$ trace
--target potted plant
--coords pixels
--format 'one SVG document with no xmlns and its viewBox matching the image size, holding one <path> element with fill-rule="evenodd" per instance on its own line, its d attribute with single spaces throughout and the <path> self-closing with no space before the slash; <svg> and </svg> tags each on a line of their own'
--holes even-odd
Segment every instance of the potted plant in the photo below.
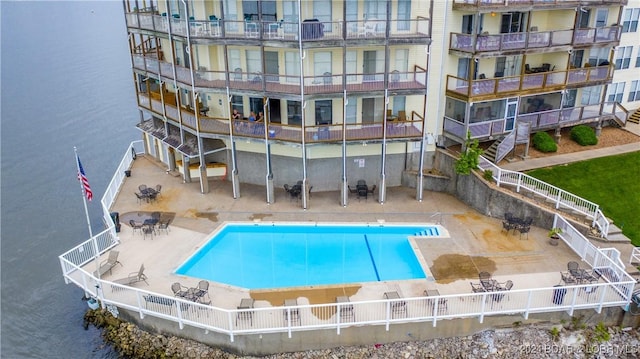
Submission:
<svg viewBox="0 0 640 359">
<path fill-rule="evenodd" d="M 559 235 L 560 234 L 562 233 L 562 229 L 557 227 L 555 227 L 550 229 L 548 235 L 550 239 L 549 243 L 552 245 L 556 246 L 558 245 Z"/>
</svg>

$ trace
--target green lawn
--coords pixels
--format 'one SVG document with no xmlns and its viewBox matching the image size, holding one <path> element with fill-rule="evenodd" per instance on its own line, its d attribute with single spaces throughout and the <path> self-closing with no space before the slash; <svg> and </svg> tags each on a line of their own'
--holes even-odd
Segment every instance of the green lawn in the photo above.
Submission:
<svg viewBox="0 0 640 359">
<path fill-rule="evenodd" d="M 623 232 L 636 246 L 640 246 L 640 152 L 634 152 L 615 156 L 599 158 L 551 168 L 533 170 L 526 173 L 536 178 L 598 204 L 607 217 L 613 219 L 616 226 L 622 228 Z"/>
</svg>

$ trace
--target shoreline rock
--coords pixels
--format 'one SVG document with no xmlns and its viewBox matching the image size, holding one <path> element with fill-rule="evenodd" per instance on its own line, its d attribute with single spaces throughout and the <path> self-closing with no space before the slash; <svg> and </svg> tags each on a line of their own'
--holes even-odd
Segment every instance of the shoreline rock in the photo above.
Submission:
<svg viewBox="0 0 640 359">
<path fill-rule="evenodd" d="M 326 359 L 387 358 L 420 359 L 463 358 L 473 359 L 480 358 L 506 358 L 510 359 L 531 358 L 640 358 L 640 331 L 636 328 L 619 328 L 600 325 L 593 327 L 586 327 L 576 318 L 570 323 L 552 326 L 530 325 L 511 328 L 486 330 L 470 336 L 432 339 L 424 341 L 402 342 L 365 346 L 345 347 L 276 354 L 259 357 L 238 355 L 194 341 L 176 337 L 149 333 L 132 324 L 113 317 L 109 312 L 98 309 L 86 311 L 84 319 L 86 325 L 91 324 L 102 330 L 102 335 L 105 341 L 114 347 L 121 356 L 132 358 L 174 358 L 269 359 L 296 359 L 303 358 Z"/>
</svg>

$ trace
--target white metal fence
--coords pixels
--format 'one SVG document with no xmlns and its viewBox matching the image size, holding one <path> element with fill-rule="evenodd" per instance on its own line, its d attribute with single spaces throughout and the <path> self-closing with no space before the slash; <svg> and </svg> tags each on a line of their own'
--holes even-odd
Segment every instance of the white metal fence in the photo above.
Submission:
<svg viewBox="0 0 640 359">
<path fill-rule="evenodd" d="M 101 301 L 102 306 L 112 305 L 138 313 L 141 318 L 148 315 L 176 322 L 181 329 L 186 325 L 227 334 L 232 342 L 236 334 L 285 332 L 291 337 L 293 331 L 324 329 L 334 329 L 339 335 L 342 328 L 357 325 L 384 325 L 388 331 L 391 324 L 406 322 L 431 322 L 434 327 L 442 319 L 478 318 L 481 323 L 485 316 L 521 314 L 526 320 L 531 313 L 566 311 L 571 316 L 576 309 L 593 309 L 600 312 L 603 307 L 625 306 L 630 302 L 635 280 L 626 273 L 615 249 L 601 250 L 594 246 L 562 217 L 556 214 L 553 225 L 562 229 L 561 238 L 571 248 L 594 270 L 599 270 L 604 280 L 597 283 L 571 286 L 537 288 L 496 292 L 474 293 L 393 299 L 280 307 L 259 307 L 248 309 L 226 309 L 194 302 L 115 283 L 101 279 L 81 268 L 100 254 L 118 244 L 112 227 L 106 230 L 59 256 L 65 280 L 73 283 Z M 115 198 L 124 178 L 124 170 L 129 169 L 133 158 L 133 151 L 128 149 L 103 199 L 103 205 L 106 212 Z"/>
<path fill-rule="evenodd" d="M 598 228 L 601 237 L 607 238 L 610 222 L 604 215 L 597 204 L 582 198 L 559 188 L 520 172 L 507 170 L 502 169 L 485 158 L 480 156 L 480 162 L 479 167 L 484 170 L 489 169 L 493 172 L 493 177 L 498 186 L 505 185 L 509 185 L 515 187 L 515 192 L 527 191 L 533 193 L 538 196 L 543 197 L 554 205 L 556 209 L 565 208 L 582 214 L 592 220 L 592 225 Z"/>
</svg>

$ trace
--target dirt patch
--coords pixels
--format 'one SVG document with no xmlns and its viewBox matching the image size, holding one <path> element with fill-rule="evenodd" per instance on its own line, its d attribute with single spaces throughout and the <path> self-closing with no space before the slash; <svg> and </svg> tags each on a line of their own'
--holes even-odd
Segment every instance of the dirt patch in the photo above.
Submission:
<svg viewBox="0 0 640 359">
<path fill-rule="evenodd" d="M 431 269 L 432 274 L 437 282 L 441 284 L 447 284 L 462 279 L 477 278 L 479 272 L 484 271 L 491 273 L 496 270 L 496 263 L 492 260 L 485 257 L 461 255 L 462 254 L 446 254 L 440 256 L 434 260 Z"/>
<path fill-rule="evenodd" d="M 343 287 L 326 287 L 276 290 L 269 290 L 261 291 L 259 290 L 251 291 L 251 297 L 256 300 L 266 300 L 273 306 L 283 306 L 286 299 L 297 299 L 301 297 L 307 298 L 310 304 L 316 304 L 335 303 L 337 296 L 351 296 L 357 293 L 361 286 L 345 286 Z M 336 308 L 332 306 L 328 307 L 321 307 L 312 309 L 313 314 L 320 319 L 326 320 L 335 314 Z"/>
<path fill-rule="evenodd" d="M 195 216 L 198 218 L 204 218 L 208 219 L 213 222 L 217 222 L 219 213 L 215 212 L 195 212 Z"/>
</svg>

